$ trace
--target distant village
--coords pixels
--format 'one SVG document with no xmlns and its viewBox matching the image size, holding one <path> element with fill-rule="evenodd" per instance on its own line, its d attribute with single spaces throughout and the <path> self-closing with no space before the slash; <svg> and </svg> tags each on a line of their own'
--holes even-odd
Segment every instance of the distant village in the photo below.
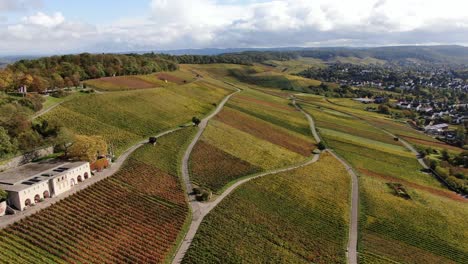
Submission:
<svg viewBox="0 0 468 264">
<path fill-rule="evenodd" d="M 395 109 L 411 111 L 414 116 L 411 121 L 407 121 L 412 127 L 418 130 L 423 131 L 427 134 L 438 138 L 449 144 L 463 147 L 466 142 L 466 127 L 468 124 L 468 104 L 454 104 L 450 105 L 439 102 L 424 100 L 419 101 L 415 100 L 408 101 L 406 100 L 399 100 L 394 103 L 386 103 L 390 100 L 382 96 L 377 96 L 373 98 L 358 98 L 352 99 L 365 104 L 381 104 L 385 103 Z"/>
</svg>

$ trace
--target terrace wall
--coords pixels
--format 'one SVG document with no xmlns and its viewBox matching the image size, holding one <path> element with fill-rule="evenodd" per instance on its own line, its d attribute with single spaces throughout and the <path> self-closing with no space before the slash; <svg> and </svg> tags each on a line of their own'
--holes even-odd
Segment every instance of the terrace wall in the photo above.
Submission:
<svg viewBox="0 0 468 264">
<path fill-rule="evenodd" d="M 50 155 L 54 153 L 54 151 L 53 147 L 49 147 L 47 148 L 39 149 L 29 153 L 24 154 L 20 156 L 18 156 L 9 160 L 4 164 L 0 165 L 0 171 L 3 171 L 15 168 L 28 163 L 35 159 L 44 157 Z"/>
</svg>

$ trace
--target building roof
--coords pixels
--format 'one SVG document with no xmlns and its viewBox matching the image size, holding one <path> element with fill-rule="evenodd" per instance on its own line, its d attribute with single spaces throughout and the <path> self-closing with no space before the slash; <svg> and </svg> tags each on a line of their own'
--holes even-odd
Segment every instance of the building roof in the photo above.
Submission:
<svg viewBox="0 0 468 264">
<path fill-rule="evenodd" d="M 444 123 L 441 124 L 429 126 L 428 126 L 424 129 L 428 130 L 431 129 L 436 130 L 445 128 L 449 127 L 449 125 Z"/>
<path fill-rule="evenodd" d="M 366 98 L 354 98 L 353 100 L 361 102 L 372 102 L 376 101 L 374 99 Z"/>
<path fill-rule="evenodd" d="M 28 164 L 0 173 L 0 188 L 9 191 L 20 191 L 31 187 L 49 180 L 57 176 L 62 174 L 70 169 L 76 168 L 88 162 L 71 162 L 49 161 L 44 162 L 32 163 Z"/>
</svg>

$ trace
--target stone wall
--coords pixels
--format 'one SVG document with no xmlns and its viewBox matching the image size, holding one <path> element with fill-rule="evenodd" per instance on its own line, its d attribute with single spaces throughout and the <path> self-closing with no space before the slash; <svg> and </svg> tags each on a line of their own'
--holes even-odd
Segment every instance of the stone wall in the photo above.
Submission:
<svg viewBox="0 0 468 264">
<path fill-rule="evenodd" d="M 35 159 L 43 157 L 50 155 L 54 153 L 53 148 L 54 147 L 49 147 L 47 148 L 41 149 L 13 158 L 9 160 L 5 163 L 1 165 L 0 166 L 0 172 L 3 171 L 17 167 L 28 163 Z"/>
</svg>

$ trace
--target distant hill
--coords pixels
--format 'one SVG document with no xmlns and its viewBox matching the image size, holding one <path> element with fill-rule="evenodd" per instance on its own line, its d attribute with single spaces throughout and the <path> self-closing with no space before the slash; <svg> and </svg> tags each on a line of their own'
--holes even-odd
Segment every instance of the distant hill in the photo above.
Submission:
<svg viewBox="0 0 468 264">
<path fill-rule="evenodd" d="M 290 56 L 315 58 L 327 61 L 339 61 L 343 58 L 350 57 L 362 59 L 370 58 L 390 62 L 418 61 L 422 63 L 443 63 L 468 64 L 468 47 L 452 45 L 450 46 L 394 46 L 384 47 L 362 48 L 336 47 L 302 48 L 302 47 L 266 48 L 242 48 L 220 49 L 213 48 L 203 49 L 189 49 L 175 50 L 157 51 L 164 53 L 174 55 L 209 55 L 232 54 L 237 54 L 241 53 L 245 54 L 268 53 L 275 52 L 290 53 Z"/>
<path fill-rule="evenodd" d="M 23 56 L 19 55 L 17 56 L 6 56 L 0 57 L 0 68 L 4 68 L 5 67 L 9 64 L 15 63 L 16 62 L 20 60 L 27 59 L 34 59 L 39 57 L 37 56 Z"/>
</svg>

